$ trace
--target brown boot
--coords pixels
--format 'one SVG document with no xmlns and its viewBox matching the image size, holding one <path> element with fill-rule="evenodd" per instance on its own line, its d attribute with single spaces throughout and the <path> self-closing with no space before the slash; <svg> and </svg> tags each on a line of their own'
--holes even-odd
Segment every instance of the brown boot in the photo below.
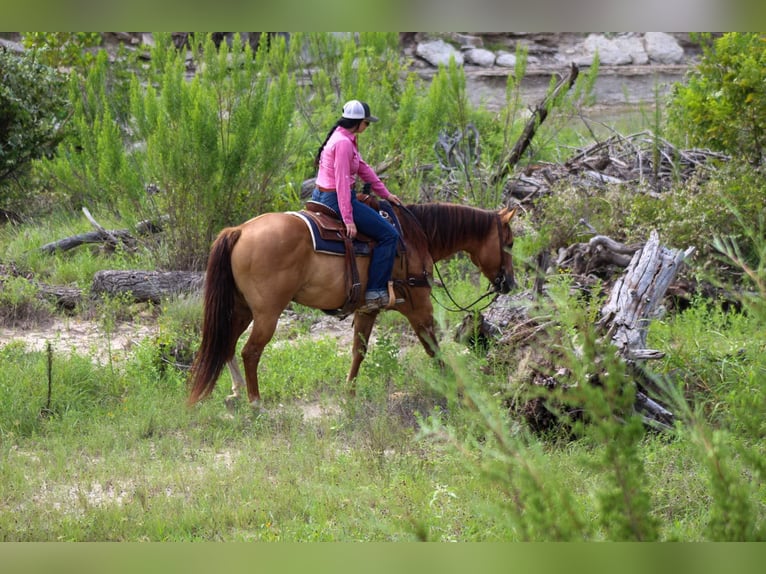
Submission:
<svg viewBox="0 0 766 574">
<path fill-rule="evenodd" d="M 386 291 L 372 291 L 365 294 L 365 301 L 358 309 L 359 312 L 368 313 L 382 309 L 388 306 L 390 298 Z"/>
</svg>

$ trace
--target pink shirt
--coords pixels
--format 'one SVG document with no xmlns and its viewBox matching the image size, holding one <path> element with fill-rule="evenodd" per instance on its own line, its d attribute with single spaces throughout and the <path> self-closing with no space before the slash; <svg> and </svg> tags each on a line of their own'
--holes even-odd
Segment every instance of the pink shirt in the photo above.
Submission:
<svg viewBox="0 0 766 574">
<path fill-rule="evenodd" d="M 330 137 L 321 153 L 316 185 L 323 188 L 336 190 L 341 217 L 346 224 L 353 223 L 353 217 L 351 203 L 351 189 L 357 175 L 366 183 L 370 183 L 372 190 L 383 199 L 387 199 L 391 194 L 370 166 L 363 161 L 358 151 L 356 135 L 339 125 Z"/>
</svg>

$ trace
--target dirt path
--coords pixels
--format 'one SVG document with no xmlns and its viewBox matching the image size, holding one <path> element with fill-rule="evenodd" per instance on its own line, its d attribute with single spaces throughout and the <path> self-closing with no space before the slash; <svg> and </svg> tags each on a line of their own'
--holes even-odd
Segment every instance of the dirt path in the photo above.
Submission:
<svg viewBox="0 0 766 574">
<path fill-rule="evenodd" d="M 55 352 L 69 354 L 74 352 L 92 357 L 103 364 L 109 360 L 110 352 L 113 359 L 124 357 L 133 347 L 147 337 L 153 336 L 157 330 L 156 324 L 119 323 L 109 331 L 99 322 L 74 318 L 54 319 L 51 323 L 39 326 L 11 328 L 0 326 L 0 348 L 14 341 L 22 342 L 29 351 L 40 351 L 45 350 L 49 341 Z"/>
<path fill-rule="evenodd" d="M 41 351 L 46 349 L 47 343 L 51 343 L 55 352 L 68 354 L 73 352 L 90 356 L 102 364 L 108 361 L 110 352 L 113 360 L 123 358 L 138 344 L 145 339 L 154 336 L 158 330 L 157 324 L 148 319 L 142 322 L 121 322 L 108 331 L 101 322 L 77 318 L 57 318 L 46 324 L 20 327 L 12 327 L 0 326 L 0 348 L 15 341 L 23 343 L 29 351 Z M 340 346 L 351 346 L 353 326 L 351 316 L 341 321 L 335 318 L 329 316 L 319 318 L 308 327 L 307 337 L 317 338 L 329 336 L 337 338 Z M 295 312 L 285 311 L 280 319 L 278 330 L 273 340 L 277 344 L 300 318 Z"/>
</svg>

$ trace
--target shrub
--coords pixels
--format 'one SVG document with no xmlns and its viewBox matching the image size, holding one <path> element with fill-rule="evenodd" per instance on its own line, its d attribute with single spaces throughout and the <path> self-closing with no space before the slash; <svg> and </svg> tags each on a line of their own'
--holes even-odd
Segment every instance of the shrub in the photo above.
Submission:
<svg viewBox="0 0 766 574">
<path fill-rule="evenodd" d="M 711 43 L 709 35 L 700 36 L 703 53 L 702 60 L 690 74 L 686 85 L 677 84 L 672 92 L 668 108 L 669 126 L 681 137 L 687 137 L 691 146 L 708 147 L 746 159 L 755 164 L 763 161 L 766 138 L 766 37 L 761 33 L 727 33 Z"/>
<path fill-rule="evenodd" d="M 63 75 L 36 60 L 33 54 L 16 55 L 0 49 L 0 135 L 0 185 L 1 195 L 0 208 L 11 211 L 22 207 L 29 198 L 26 190 L 18 186 L 12 189 L 10 181 L 21 175 L 34 159 L 52 155 L 63 134 L 63 128 L 70 109 L 66 96 L 66 83 Z"/>
</svg>

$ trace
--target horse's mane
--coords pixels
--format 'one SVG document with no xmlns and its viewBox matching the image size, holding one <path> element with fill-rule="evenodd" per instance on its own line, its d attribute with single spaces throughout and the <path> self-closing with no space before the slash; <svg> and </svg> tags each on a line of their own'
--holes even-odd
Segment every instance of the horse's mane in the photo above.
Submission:
<svg viewBox="0 0 766 574">
<path fill-rule="evenodd" d="M 482 238 L 493 228 L 497 212 L 467 206 L 443 203 L 409 204 L 408 209 L 417 217 L 425 233 L 429 245 L 451 250 L 467 237 Z"/>
</svg>

